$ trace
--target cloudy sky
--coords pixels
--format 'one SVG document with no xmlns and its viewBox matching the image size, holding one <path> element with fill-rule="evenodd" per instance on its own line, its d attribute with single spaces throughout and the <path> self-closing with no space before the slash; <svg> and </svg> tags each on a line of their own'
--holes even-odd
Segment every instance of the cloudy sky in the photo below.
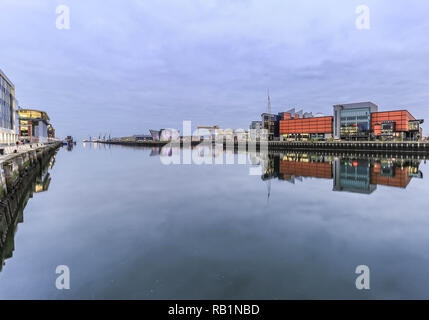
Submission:
<svg viewBox="0 0 429 320">
<path fill-rule="evenodd" d="M 183 120 L 191 120 L 194 125 L 218 125 L 224 128 L 247 128 L 251 120 L 257 120 L 266 109 L 266 89 L 270 88 L 273 112 L 279 112 L 291 107 L 332 114 L 332 104 L 368 101 L 378 104 L 381 110 L 407 109 L 416 117 L 429 119 L 429 2 L 418 0 L 399 1 L 369 0 L 328 1 L 244 0 L 151 0 L 107 1 L 0 0 L 0 67 L 15 84 L 17 98 L 21 106 L 46 110 L 60 137 L 70 134 L 80 138 L 109 132 L 114 136 L 148 133 L 148 129 L 171 127 L 180 129 Z M 356 29 L 356 7 L 363 4 L 370 8 L 370 30 Z M 56 7 L 63 4 L 70 8 L 70 30 L 56 28 Z"/>
</svg>

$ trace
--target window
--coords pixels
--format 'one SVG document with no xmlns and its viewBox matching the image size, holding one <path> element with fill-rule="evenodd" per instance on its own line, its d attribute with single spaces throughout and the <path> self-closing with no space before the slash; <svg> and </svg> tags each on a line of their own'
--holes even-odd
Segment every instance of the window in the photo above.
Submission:
<svg viewBox="0 0 429 320">
<path fill-rule="evenodd" d="M 419 131 L 419 121 L 409 121 L 409 131 Z"/>
</svg>

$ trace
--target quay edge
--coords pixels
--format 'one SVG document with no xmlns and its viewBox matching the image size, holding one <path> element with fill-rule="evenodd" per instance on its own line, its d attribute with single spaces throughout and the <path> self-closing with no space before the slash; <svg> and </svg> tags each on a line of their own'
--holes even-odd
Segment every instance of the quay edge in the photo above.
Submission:
<svg viewBox="0 0 429 320">
<path fill-rule="evenodd" d="M 366 141 L 339 141 L 329 142 L 325 141 L 317 142 L 289 141 L 279 141 L 255 142 L 250 144 L 246 141 L 223 141 L 223 148 L 231 148 L 238 149 L 239 146 L 246 147 L 246 150 L 249 149 L 249 145 L 256 146 L 256 150 L 260 150 L 261 146 L 267 147 L 269 151 L 296 150 L 318 151 L 357 152 L 380 153 L 387 152 L 404 153 L 429 154 L 429 142 L 423 141 L 384 142 Z M 98 143 L 132 146 L 153 147 L 161 147 L 168 144 L 168 141 L 110 141 L 106 140 Z M 200 145 L 205 145 L 205 141 L 192 141 L 192 146 Z M 178 142 L 172 142 L 172 146 L 179 146 Z M 182 146 L 182 141 L 179 145 Z"/>
<path fill-rule="evenodd" d="M 16 146 L 7 146 L 3 148 L 0 148 L 0 199 L 15 189 L 19 181 L 19 178 L 24 172 L 30 170 L 38 162 L 40 163 L 43 159 L 52 154 L 63 144 L 59 141 L 44 144 L 39 143 L 37 144 L 31 144 Z"/>
<path fill-rule="evenodd" d="M 412 141 L 400 142 L 375 142 L 371 141 L 363 142 L 352 142 L 348 141 L 334 142 L 296 142 L 268 141 L 268 150 L 303 150 L 326 151 L 345 151 L 366 152 L 370 153 L 375 152 L 386 152 L 409 153 L 429 154 L 429 142 Z"/>
<path fill-rule="evenodd" d="M 14 249 L 14 235 L 16 231 L 18 223 L 23 222 L 23 211 L 28 201 L 32 196 L 37 179 L 47 169 L 56 153 L 58 148 L 61 144 L 56 143 L 51 145 L 39 146 L 35 151 L 35 157 L 31 157 L 31 152 L 27 152 L 21 151 L 14 154 L 14 156 L 7 159 L 0 159 L 6 165 L 12 161 L 17 161 L 22 166 L 18 176 L 13 182 L 13 184 L 8 186 L 7 193 L 4 192 L 0 200 L 0 272 L 7 258 L 12 257 Z M 29 159 L 27 165 L 23 165 L 25 154 L 27 154 Z M 8 179 L 2 179 L 3 182 Z"/>
</svg>

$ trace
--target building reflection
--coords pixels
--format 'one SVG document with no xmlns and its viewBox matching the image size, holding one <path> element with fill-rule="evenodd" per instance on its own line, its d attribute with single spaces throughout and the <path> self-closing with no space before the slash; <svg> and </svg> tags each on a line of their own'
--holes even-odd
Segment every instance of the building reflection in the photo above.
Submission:
<svg viewBox="0 0 429 320">
<path fill-rule="evenodd" d="M 34 193 L 44 192 L 48 190 L 51 180 L 49 170 L 52 169 L 55 162 L 55 156 L 50 159 L 50 160 L 47 166 L 44 167 L 41 172 L 36 178 L 34 189 Z"/>
<path fill-rule="evenodd" d="M 249 165 L 249 174 L 260 176 L 262 180 L 267 181 L 267 190 L 269 196 L 271 188 L 270 180 L 275 179 L 286 181 L 291 183 L 302 182 L 307 178 L 323 179 L 332 180 L 333 186 L 332 191 L 338 191 L 371 194 L 376 190 L 378 185 L 400 188 L 406 188 L 413 178 L 423 178 L 423 173 L 418 169 L 423 158 L 416 156 L 397 155 L 395 156 L 367 155 L 361 153 L 351 154 L 294 152 L 273 153 L 238 151 L 236 149 L 230 150 L 202 144 L 185 148 L 168 144 L 161 147 L 145 148 L 150 150 L 150 156 L 158 156 L 164 158 L 172 158 L 167 163 L 181 164 L 184 159 L 184 153 L 188 152 L 188 160 L 196 164 L 245 164 Z M 144 149 L 144 147 L 124 146 L 124 148 L 133 148 Z"/>
<path fill-rule="evenodd" d="M 286 153 L 269 155 L 264 164 L 264 171 L 261 177 L 263 181 L 275 178 L 293 183 L 297 181 L 302 181 L 306 178 L 327 179 L 333 180 L 333 191 L 342 191 L 369 194 L 375 191 L 378 185 L 388 186 L 400 188 L 406 188 L 413 178 L 423 178 L 423 174 L 419 169 L 420 159 L 397 157 L 368 157 L 356 155 L 343 156 L 301 153 L 292 153 Z"/>
<path fill-rule="evenodd" d="M 226 157 L 219 163 L 227 163 L 226 158 L 231 155 L 247 157 L 247 162 L 250 166 L 249 173 L 253 175 L 260 175 L 262 180 L 267 182 L 268 195 L 271 189 L 270 179 L 277 179 L 292 183 L 301 182 L 308 178 L 333 180 L 333 191 L 338 191 L 371 194 L 376 190 L 378 185 L 402 188 L 406 188 L 413 178 L 423 178 L 423 174 L 419 169 L 421 158 L 402 156 L 382 156 L 359 154 L 349 154 L 292 152 L 278 153 L 242 152 L 212 148 L 205 146 L 196 146 L 192 148 L 192 158 L 194 162 L 211 164 L 216 163 L 216 159 Z M 150 156 L 158 155 L 164 157 L 177 157 L 180 164 L 180 152 L 184 149 L 177 147 L 164 146 L 160 148 L 152 148 Z"/>
<path fill-rule="evenodd" d="M 48 161 L 44 162 L 43 166 L 39 168 L 36 174 L 30 177 L 23 178 L 22 187 L 12 194 L 8 194 L 1 199 L 0 204 L 0 272 L 2 269 L 6 260 L 12 257 L 15 247 L 15 243 L 14 241 L 17 230 L 20 223 L 24 222 L 24 217 L 23 212 L 30 198 L 32 198 L 34 193 L 44 192 L 48 190 L 51 179 L 49 171 L 54 166 L 55 160 L 55 154 Z"/>
</svg>

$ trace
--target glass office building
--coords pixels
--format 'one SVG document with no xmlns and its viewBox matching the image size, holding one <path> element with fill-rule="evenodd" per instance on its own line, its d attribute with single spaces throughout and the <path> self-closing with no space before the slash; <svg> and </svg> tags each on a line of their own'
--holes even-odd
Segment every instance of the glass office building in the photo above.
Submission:
<svg viewBox="0 0 429 320">
<path fill-rule="evenodd" d="M 16 103 L 15 98 L 15 89 L 13 84 L 0 69 L 0 144 L 14 144 L 17 139 L 17 135 L 15 131 L 16 128 L 15 123 L 15 107 Z"/>
<path fill-rule="evenodd" d="M 39 142 L 44 143 L 48 141 L 49 132 L 48 134 L 49 122 L 50 118 L 48 116 L 46 112 L 37 110 L 29 109 L 18 109 L 19 125 L 19 136 L 21 141 L 34 142 Z"/>
<path fill-rule="evenodd" d="M 266 131 L 268 136 L 268 140 L 274 140 L 274 137 L 278 137 L 279 135 L 279 124 L 278 119 L 279 121 L 279 116 L 274 114 L 264 113 L 261 116 L 262 128 Z"/>
<path fill-rule="evenodd" d="M 405 140 L 416 141 L 420 140 L 424 136 L 420 125 L 425 121 L 422 119 L 416 119 L 406 110 L 399 110 L 379 112 L 377 105 L 371 102 L 360 102 L 332 106 L 334 110 L 333 116 L 325 116 L 321 113 L 314 116 L 310 113 L 301 111 L 296 113 L 294 108 L 286 112 L 281 112 L 277 115 L 266 113 L 261 114 L 262 129 L 267 132 L 269 140 L 273 140 L 276 136 L 280 139 L 293 140 L 328 140 L 333 138 L 339 140 L 352 141 L 363 140 L 361 141 L 388 140 Z"/>
<path fill-rule="evenodd" d="M 368 140 L 371 136 L 371 114 L 378 111 L 378 106 L 370 102 L 363 102 L 359 103 L 354 103 L 334 106 L 334 137 L 338 139 L 351 140 Z"/>
<path fill-rule="evenodd" d="M 373 192 L 376 188 L 376 184 L 371 181 L 371 164 L 369 160 L 365 159 L 342 159 L 336 158 L 333 163 L 334 181 L 334 191 L 342 191 L 362 193 L 369 194 Z"/>
<path fill-rule="evenodd" d="M 370 122 L 371 114 L 369 108 L 356 108 L 358 109 L 346 110 L 342 110 L 340 114 L 340 134 L 341 138 L 368 138 L 370 134 Z"/>
</svg>

